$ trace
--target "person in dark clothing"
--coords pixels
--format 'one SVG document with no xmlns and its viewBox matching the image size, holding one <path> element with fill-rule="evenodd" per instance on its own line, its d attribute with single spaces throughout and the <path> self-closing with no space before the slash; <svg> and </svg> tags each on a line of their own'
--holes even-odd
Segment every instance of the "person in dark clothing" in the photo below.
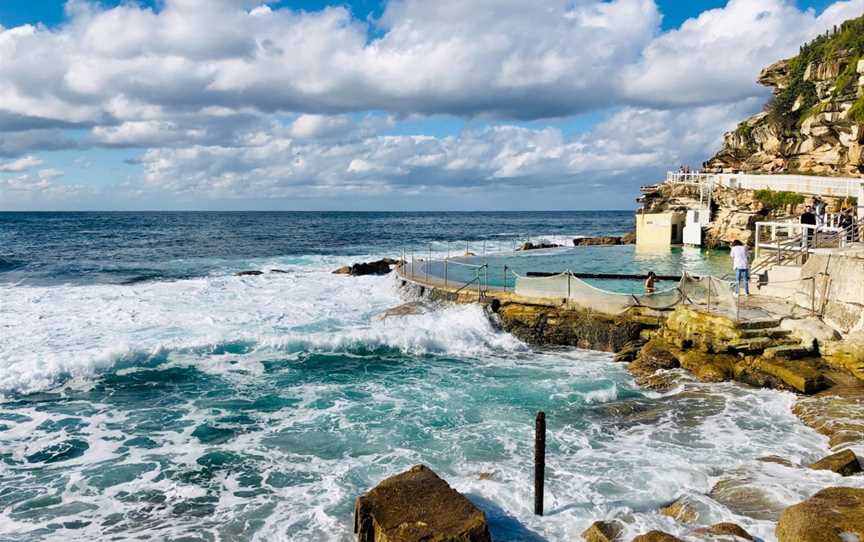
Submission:
<svg viewBox="0 0 864 542">
<path fill-rule="evenodd" d="M 808 247 L 812 245 L 813 238 L 817 221 L 816 215 L 814 214 L 811 206 L 806 206 L 805 211 L 800 218 L 800 223 L 803 225 L 813 226 L 811 228 L 807 228 L 804 237 L 806 240 L 806 246 Z"/>
<path fill-rule="evenodd" d="M 848 242 L 854 242 L 854 230 L 853 232 L 854 219 L 851 212 L 851 209 L 846 208 L 842 210 L 838 223 L 838 227 L 842 228 L 845 233 L 845 240 Z"/>
</svg>

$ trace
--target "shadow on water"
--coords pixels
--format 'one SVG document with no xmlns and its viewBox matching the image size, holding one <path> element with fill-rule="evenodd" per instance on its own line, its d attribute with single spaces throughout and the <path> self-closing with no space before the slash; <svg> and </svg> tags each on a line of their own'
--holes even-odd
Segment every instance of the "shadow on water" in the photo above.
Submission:
<svg viewBox="0 0 864 542">
<path fill-rule="evenodd" d="M 486 514 L 492 539 L 498 542 L 548 542 L 546 538 L 535 532 L 530 530 L 515 517 L 511 515 L 491 500 L 475 494 L 465 494 L 466 497 Z"/>
</svg>

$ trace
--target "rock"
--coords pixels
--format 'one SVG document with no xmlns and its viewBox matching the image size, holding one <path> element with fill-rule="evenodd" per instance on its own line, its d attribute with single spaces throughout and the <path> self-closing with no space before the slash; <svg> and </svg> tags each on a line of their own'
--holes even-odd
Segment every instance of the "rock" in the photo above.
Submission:
<svg viewBox="0 0 864 542">
<path fill-rule="evenodd" d="M 620 350 L 615 353 L 614 361 L 619 362 L 633 362 L 637 357 L 642 347 L 640 342 L 632 342 L 627 344 Z"/>
<path fill-rule="evenodd" d="M 587 542 L 615 542 L 619 541 L 623 530 L 621 526 L 618 522 L 598 521 L 593 524 L 587 530 L 582 533 L 582 538 Z"/>
<path fill-rule="evenodd" d="M 284 270 L 280 269 L 272 269 L 271 268 L 270 273 L 277 274 L 289 274 L 289 271 Z"/>
<path fill-rule="evenodd" d="M 637 378 L 643 378 L 651 376 L 658 371 L 675 369 L 680 367 L 679 359 L 670 351 L 671 347 L 662 341 L 654 339 L 650 341 L 643 346 L 638 355 L 635 361 L 628 366 L 628 370 Z"/>
<path fill-rule="evenodd" d="M 756 483 L 745 473 L 732 472 L 726 479 L 720 481 L 711 489 L 708 496 L 738 515 L 750 517 L 756 519 L 770 521 L 776 521 L 784 506 L 769 492 L 765 490 Z"/>
<path fill-rule="evenodd" d="M 250 271 L 243 271 L 236 273 L 235 272 L 235 276 L 241 277 L 244 276 L 259 276 L 265 274 L 261 271 L 256 270 L 252 270 Z"/>
<path fill-rule="evenodd" d="M 862 468 L 856 455 L 852 450 L 847 449 L 826 457 L 810 465 L 810 468 L 816 470 L 829 470 L 843 476 L 850 476 L 862 472 Z"/>
<path fill-rule="evenodd" d="M 830 386 L 830 382 L 820 370 L 816 361 L 812 360 L 791 360 L 758 358 L 753 363 L 752 368 L 762 373 L 775 377 L 796 391 L 808 395 L 816 393 L 825 389 Z"/>
<path fill-rule="evenodd" d="M 628 233 L 621 237 L 621 244 L 626 245 L 631 245 L 636 244 L 636 231 L 628 232 Z"/>
<path fill-rule="evenodd" d="M 333 274 L 346 274 L 354 276 L 379 275 L 385 275 L 391 272 L 391 266 L 398 264 L 400 261 L 389 258 L 385 258 L 372 262 L 356 263 L 349 267 L 345 266 L 341 267 L 333 272 Z"/>
<path fill-rule="evenodd" d="M 822 353 L 826 361 L 833 366 L 844 369 L 859 379 L 864 381 L 864 332 L 858 332 L 850 334 L 841 341 L 832 341 L 823 343 L 820 345 Z"/>
<path fill-rule="evenodd" d="M 541 242 L 537 243 L 533 243 L 529 241 L 516 248 L 516 251 L 525 251 L 557 248 L 561 248 L 561 245 Z"/>
<path fill-rule="evenodd" d="M 685 497 L 683 497 L 678 499 L 668 506 L 658 509 L 658 513 L 674 519 L 677 521 L 684 523 L 691 523 L 696 522 L 699 518 L 699 513 L 695 506 Z"/>
<path fill-rule="evenodd" d="M 751 541 L 755 540 L 747 531 L 738 525 L 733 523 L 719 523 L 706 528 L 701 528 L 694 530 L 694 534 L 701 535 L 730 536 L 737 537 L 746 540 Z"/>
<path fill-rule="evenodd" d="M 701 382 L 723 382 L 732 379 L 734 365 L 737 360 L 734 356 L 722 354 L 710 354 L 694 350 L 679 353 L 679 359 L 682 367 L 690 372 Z"/>
<path fill-rule="evenodd" d="M 864 489 L 841 487 L 834 487 L 821 490 L 810 498 L 783 511 L 781 515 L 775 532 L 779 542 L 849 542 L 853 540 L 864 540 Z"/>
<path fill-rule="evenodd" d="M 573 240 L 574 246 L 601 246 L 620 245 L 624 243 L 622 237 L 614 236 L 602 236 L 600 237 L 589 237 L 577 238 Z"/>
<path fill-rule="evenodd" d="M 793 408 L 793 413 L 801 419 L 805 424 L 829 438 L 829 444 L 834 450 L 853 443 L 857 444 L 864 440 L 864 382 L 846 373 L 831 373 L 831 379 L 836 383 L 831 388 L 816 395 L 798 398 Z"/>
<path fill-rule="evenodd" d="M 563 307 L 555 307 L 514 303 L 503 303 L 497 314 L 503 330 L 530 344 L 539 345 L 573 346 L 581 348 L 609 352 L 621 351 L 628 343 L 640 341 L 640 333 L 646 326 L 631 315 L 617 317 L 605 316 L 592 311 Z"/>
<path fill-rule="evenodd" d="M 662 531 L 653 530 L 645 534 L 640 535 L 634 538 L 631 542 L 684 542 L 680 539 Z"/>
<path fill-rule="evenodd" d="M 491 542 L 485 515 L 463 496 L 453 489 L 426 466 L 418 465 L 401 474 L 388 478 L 364 495 L 358 497 L 355 504 L 354 529 L 358 542 Z"/>
</svg>

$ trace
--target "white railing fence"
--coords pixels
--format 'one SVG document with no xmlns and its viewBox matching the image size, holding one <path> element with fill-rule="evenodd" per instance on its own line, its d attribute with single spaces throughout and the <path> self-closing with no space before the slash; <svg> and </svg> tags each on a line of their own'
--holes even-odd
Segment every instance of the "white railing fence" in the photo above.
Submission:
<svg viewBox="0 0 864 542">
<path fill-rule="evenodd" d="M 708 184 L 712 186 L 753 190 L 763 190 L 784 191 L 821 196 L 844 197 L 855 197 L 861 200 L 864 193 L 864 178 L 858 177 L 830 177 L 799 175 L 769 175 L 726 173 L 699 173 L 667 172 L 667 182 L 682 184 Z"/>
</svg>

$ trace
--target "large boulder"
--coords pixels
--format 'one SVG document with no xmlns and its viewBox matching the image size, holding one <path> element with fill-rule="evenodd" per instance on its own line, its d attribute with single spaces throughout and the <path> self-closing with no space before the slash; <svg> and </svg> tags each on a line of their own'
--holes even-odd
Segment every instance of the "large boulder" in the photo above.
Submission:
<svg viewBox="0 0 864 542">
<path fill-rule="evenodd" d="M 779 542 L 848 542 L 852 540 L 864 540 L 864 489 L 841 487 L 834 487 L 820 491 L 810 498 L 784 510 L 780 518 L 775 532 Z"/>
<path fill-rule="evenodd" d="M 355 505 L 354 530 L 360 542 L 492 542 L 484 513 L 424 465 L 418 465 L 403 473 L 384 480 L 369 492 L 357 498 Z"/>
<path fill-rule="evenodd" d="M 596 521 L 587 530 L 582 533 L 582 538 L 587 542 L 615 542 L 619 541 L 623 531 L 622 527 L 618 522 L 602 521 Z"/>
<path fill-rule="evenodd" d="M 696 506 L 686 497 L 682 497 L 665 507 L 658 509 L 658 513 L 674 519 L 683 523 L 691 523 L 696 522 L 699 518 L 699 512 Z"/>
<path fill-rule="evenodd" d="M 856 454 L 850 448 L 828 456 L 810 465 L 810 468 L 816 470 L 829 470 L 843 476 L 849 476 L 860 473 L 862 469 Z"/>
</svg>

